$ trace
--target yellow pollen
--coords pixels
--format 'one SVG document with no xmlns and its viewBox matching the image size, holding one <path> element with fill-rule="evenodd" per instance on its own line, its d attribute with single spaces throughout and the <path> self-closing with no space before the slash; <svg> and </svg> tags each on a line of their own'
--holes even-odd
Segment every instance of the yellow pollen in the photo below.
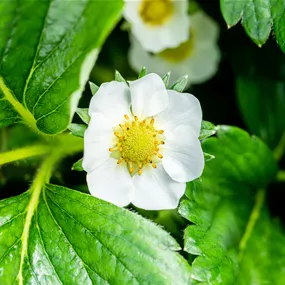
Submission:
<svg viewBox="0 0 285 285">
<path fill-rule="evenodd" d="M 126 120 L 129 120 L 129 117 L 126 113 L 124 116 Z"/>
<path fill-rule="evenodd" d="M 167 22 L 172 16 L 174 12 L 174 7 L 173 0 L 143 0 L 139 8 L 140 17 L 147 25 L 152 26 L 159 26 Z"/>
<path fill-rule="evenodd" d="M 118 159 L 117 164 L 123 163 L 123 161 L 127 162 L 127 166 L 129 171 L 132 176 L 136 174 L 140 175 L 143 173 L 143 169 L 144 165 L 150 163 L 154 169 L 158 166 L 152 161 L 158 162 L 158 158 L 162 159 L 162 156 L 159 152 L 159 148 L 165 138 L 162 134 L 163 134 L 163 130 L 156 130 L 154 124 L 155 121 L 154 118 L 149 118 L 142 121 L 136 116 L 130 119 L 128 115 L 124 115 L 124 117 L 127 121 L 123 124 L 119 124 L 118 126 L 114 128 L 114 134 L 117 138 L 118 141 L 115 143 L 115 147 L 109 148 L 112 157 Z M 128 117 L 129 119 L 125 118 Z"/>
<path fill-rule="evenodd" d="M 192 30 L 190 30 L 190 38 L 185 42 L 181 43 L 178 47 L 165 49 L 165 50 L 159 53 L 158 52 L 158 56 L 169 62 L 173 63 L 177 63 L 181 62 L 185 60 L 191 56 L 195 48 L 195 35 L 194 35 Z"/>
</svg>

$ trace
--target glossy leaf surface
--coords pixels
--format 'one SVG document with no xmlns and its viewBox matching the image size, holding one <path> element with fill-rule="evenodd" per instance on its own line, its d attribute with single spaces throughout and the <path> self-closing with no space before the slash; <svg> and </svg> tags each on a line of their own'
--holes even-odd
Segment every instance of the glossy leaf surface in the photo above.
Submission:
<svg viewBox="0 0 285 285">
<path fill-rule="evenodd" d="M 0 1 L 0 103 L 0 127 L 4 127 L 22 119 L 35 129 L 48 134 L 60 133 L 67 128 L 75 111 L 80 97 L 95 61 L 98 53 L 98 49 L 119 17 L 122 6 L 122 1 L 103 1 L 97 0 L 67 1 L 52 0 L 40 1 L 33 0 L 29 1 Z"/>
<path fill-rule="evenodd" d="M 272 1 L 264 0 L 259 0 L 255 1 L 249 0 L 220 0 L 222 13 L 229 27 L 237 24 L 241 19 L 244 28 L 246 32 L 255 43 L 261 46 L 265 43 L 269 36 L 272 28 L 276 37 L 276 39 L 283 52 L 285 52 L 285 38 L 284 27 L 285 21 L 284 4 L 285 4 L 284 0 L 276 0 Z"/>
<path fill-rule="evenodd" d="M 239 243 L 243 236 L 253 207 L 256 190 L 265 187 L 274 177 L 276 173 L 276 164 L 270 151 L 258 138 L 249 136 L 246 132 L 234 127 L 218 126 L 217 131 L 217 136 L 208 139 L 203 142 L 203 151 L 212 154 L 215 158 L 207 162 L 203 174 L 200 179 L 188 183 L 186 193 L 187 199 L 183 201 L 180 207 L 180 214 L 195 224 L 188 226 L 185 232 L 185 250 L 197 256 L 192 265 L 192 278 L 207 284 L 233 284 L 237 273 L 237 267 L 236 256 Z"/>
<path fill-rule="evenodd" d="M 190 275 L 190 265 L 175 251 L 180 247 L 173 238 L 159 227 L 134 213 L 105 202 L 88 195 L 65 188 L 48 184 L 44 188 L 37 201 L 30 202 L 32 192 L 26 192 L 22 195 L 4 200 L 0 202 L 0 265 L 2 269 L 0 277 L 0 284 L 140 284 L 191 284 Z M 30 207 L 34 207 L 37 202 L 31 221 L 27 224 L 27 213 Z M 24 252 L 22 248 L 24 239 L 28 239 Z"/>
</svg>

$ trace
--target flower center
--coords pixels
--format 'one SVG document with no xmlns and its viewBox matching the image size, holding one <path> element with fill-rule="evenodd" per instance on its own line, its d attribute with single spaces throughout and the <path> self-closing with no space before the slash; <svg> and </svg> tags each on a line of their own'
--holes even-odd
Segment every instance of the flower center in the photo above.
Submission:
<svg viewBox="0 0 285 285">
<path fill-rule="evenodd" d="M 139 12 L 142 19 L 146 24 L 153 26 L 158 26 L 163 24 L 168 20 L 170 19 L 173 14 L 174 10 L 173 0 L 143 0 L 140 6 L 140 8 Z"/>
<path fill-rule="evenodd" d="M 185 42 L 181 43 L 178 47 L 174 48 L 169 48 L 157 54 L 159 56 L 167 61 L 174 63 L 177 63 L 183 61 L 188 58 L 190 57 L 194 50 L 195 38 L 192 31 L 191 29 L 191 35 L 189 39 Z"/>
<path fill-rule="evenodd" d="M 140 176 L 143 171 L 143 166 L 147 164 L 151 164 L 153 168 L 157 168 L 155 162 L 159 162 L 163 157 L 159 152 L 159 146 L 163 144 L 165 137 L 162 135 L 164 131 L 162 130 L 156 130 L 154 126 L 155 118 L 151 118 L 140 121 L 137 116 L 134 116 L 134 119 L 130 119 L 128 115 L 124 115 L 125 119 L 125 122 L 114 128 L 114 134 L 117 138 L 117 142 L 115 146 L 109 149 L 112 157 L 118 159 L 118 165 L 124 161 L 125 161 L 129 170 L 130 174 L 134 174 L 137 172 Z"/>
</svg>

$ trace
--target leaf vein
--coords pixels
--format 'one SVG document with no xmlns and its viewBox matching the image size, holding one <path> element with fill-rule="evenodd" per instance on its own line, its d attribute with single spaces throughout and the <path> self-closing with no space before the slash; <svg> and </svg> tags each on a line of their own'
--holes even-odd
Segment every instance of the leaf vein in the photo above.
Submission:
<svg viewBox="0 0 285 285">
<path fill-rule="evenodd" d="M 60 225 L 59 224 L 55 218 L 50 208 L 46 199 L 45 192 L 44 195 L 44 200 L 49 213 L 50 213 L 50 215 L 59 229 L 62 233 L 66 240 L 69 245 L 69 246 L 74 252 L 81 262 L 83 267 L 85 268 L 85 271 L 91 282 L 92 285 L 92 281 L 91 278 L 88 273 L 85 267 L 89 268 L 92 271 L 98 276 L 104 280 L 107 281 L 101 276 L 100 276 L 85 263 L 78 254 L 76 250 L 73 247 L 71 243 L 67 237 L 67 236 Z"/>
</svg>

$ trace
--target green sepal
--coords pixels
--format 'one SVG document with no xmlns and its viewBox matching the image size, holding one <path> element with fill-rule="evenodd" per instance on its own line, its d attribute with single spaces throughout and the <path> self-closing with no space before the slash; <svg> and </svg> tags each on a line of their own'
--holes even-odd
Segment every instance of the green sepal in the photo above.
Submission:
<svg viewBox="0 0 285 285">
<path fill-rule="evenodd" d="M 182 77 L 175 82 L 170 89 L 173 90 L 177 91 L 178 92 L 183 92 L 187 85 L 188 81 L 188 75 L 186 75 Z"/>
<path fill-rule="evenodd" d="M 164 83 L 166 88 L 170 87 L 169 86 L 169 82 L 171 74 L 170 70 L 169 72 L 166 73 L 162 78 L 162 79 Z"/>
<path fill-rule="evenodd" d="M 99 88 L 96 84 L 90 81 L 89 80 L 89 84 L 91 91 L 92 95 L 94 96 L 98 90 Z"/>
<path fill-rule="evenodd" d="M 82 164 L 83 160 L 83 158 L 80 159 L 76 162 L 73 164 L 72 169 L 72 170 L 79 171 L 84 171 Z"/>
<path fill-rule="evenodd" d="M 90 117 L 88 113 L 88 108 L 77 108 L 76 112 L 83 122 L 88 125 L 90 121 Z"/>
<path fill-rule="evenodd" d="M 204 152 L 203 155 L 204 153 L 204 161 L 206 162 L 211 160 L 215 158 L 215 156 Z"/>
<path fill-rule="evenodd" d="M 202 121 L 201 129 L 200 133 L 199 140 L 203 140 L 213 135 L 217 132 L 217 127 L 213 124 L 207 121 Z"/>
<path fill-rule="evenodd" d="M 147 74 L 147 70 L 146 67 L 142 67 L 142 68 L 139 74 L 138 78 L 142 78 L 143 77 Z"/>
<path fill-rule="evenodd" d="M 130 31 L 131 29 L 131 24 L 129 22 L 125 21 L 120 25 L 120 30 L 123 31 Z"/>
<path fill-rule="evenodd" d="M 115 70 L 115 81 L 119 82 L 123 82 L 126 83 L 126 81 L 120 73 L 119 71 Z"/>
<path fill-rule="evenodd" d="M 74 123 L 70 124 L 68 128 L 71 132 L 72 135 L 79 137 L 84 137 L 84 133 L 87 128 L 88 127 L 84 124 L 77 124 Z"/>
</svg>

